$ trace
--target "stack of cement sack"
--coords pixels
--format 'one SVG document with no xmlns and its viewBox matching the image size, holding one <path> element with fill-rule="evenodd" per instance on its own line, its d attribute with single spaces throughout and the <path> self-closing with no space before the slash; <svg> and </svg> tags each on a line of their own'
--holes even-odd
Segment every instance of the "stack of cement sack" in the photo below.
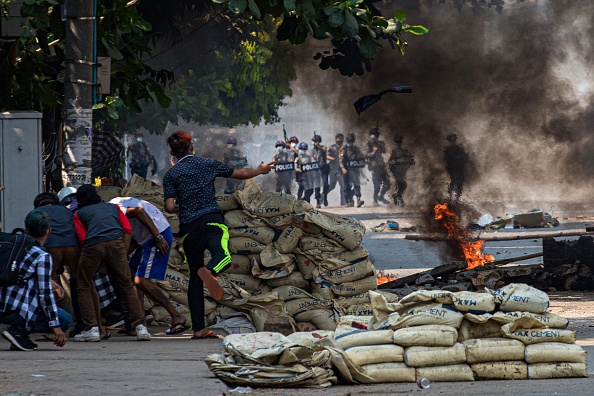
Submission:
<svg viewBox="0 0 594 396">
<path fill-rule="evenodd" d="M 367 291 L 377 289 L 377 280 L 374 266 L 368 259 L 368 252 L 361 244 L 365 231 L 363 224 L 357 220 L 316 210 L 308 203 L 286 194 L 263 192 L 250 180 L 243 190 L 232 194 L 218 191 L 216 197 L 229 229 L 229 248 L 232 258 L 231 267 L 217 278 L 225 290 L 223 300 L 216 302 L 210 298 L 206 289 L 205 313 L 207 325 L 218 325 L 230 332 L 263 331 L 266 320 L 271 316 L 290 318 L 294 330 L 335 330 L 337 317 L 345 315 L 371 315 L 371 306 Z M 170 298 L 182 313 L 187 313 L 187 297 L 188 275 L 180 240 L 175 237 L 165 280 L 156 282 Z M 163 192 L 161 187 L 135 175 L 120 195 L 143 198 L 163 210 Z M 165 324 L 169 317 L 163 308 L 144 300 L 157 323 Z M 178 230 L 178 218 L 166 213 L 175 234 Z M 396 296 L 382 291 L 388 302 L 396 301 Z M 211 259 L 207 251 L 205 264 Z"/>
<path fill-rule="evenodd" d="M 363 224 L 355 219 L 327 213 L 313 209 L 311 205 L 291 195 L 261 192 L 255 183 L 247 183 L 244 189 L 233 194 L 218 192 L 217 197 L 229 230 L 229 247 L 232 257 L 231 267 L 217 278 L 225 291 L 223 299 L 216 303 L 208 297 L 207 324 L 212 325 L 235 316 L 249 316 L 257 331 L 264 331 L 263 324 L 266 320 L 266 312 L 292 318 L 296 330 L 335 330 L 337 316 L 348 314 L 371 315 L 370 297 L 365 293 L 378 287 L 374 265 L 368 260 L 368 252 L 361 244 L 365 231 Z M 388 293 L 383 293 L 392 302 L 396 297 Z M 204 261 L 211 259 L 207 253 Z"/>
<path fill-rule="evenodd" d="M 524 284 L 511 284 L 498 290 L 487 290 L 483 293 L 466 292 L 420 291 L 408 295 L 397 302 L 389 302 L 378 292 L 369 291 L 373 314 L 369 316 L 350 316 L 341 318 L 334 332 L 293 333 L 287 337 L 295 345 L 314 349 L 330 347 L 343 352 L 351 372 L 356 372 L 361 383 L 412 382 L 424 377 L 432 381 L 471 381 L 481 379 L 530 379 L 587 377 L 587 353 L 575 343 L 577 333 L 566 329 L 569 320 L 547 311 L 549 300 L 545 293 Z"/>
</svg>

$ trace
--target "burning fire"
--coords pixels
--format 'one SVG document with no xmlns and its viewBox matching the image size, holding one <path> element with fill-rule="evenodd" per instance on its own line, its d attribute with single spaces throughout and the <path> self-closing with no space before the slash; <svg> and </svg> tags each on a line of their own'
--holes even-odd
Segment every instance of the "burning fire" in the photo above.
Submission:
<svg viewBox="0 0 594 396">
<path fill-rule="evenodd" d="M 386 274 L 381 270 L 377 272 L 377 282 L 378 286 L 382 284 L 387 283 L 396 279 L 396 276 Z"/>
<path fill-rule="evenodd" d="M 494 261 L 494 256 L 489 254 L 484 254 L 483 249 L 485 242 L 484 240 L 478 240 L 472 241 L 465 229 L 460 228 L 458 221 L 458 215 L 448 209 L 448 203 L 443 204 L 438 204 L 434 207 L 435 215 L 435 220 L 441 221 L 448 232 L 448 239 L 458 244 L 462 252 L 467 263 L 467 269 L 471 269 L 476 267 L 485 265 L 486 263 Z"/>
</svg>

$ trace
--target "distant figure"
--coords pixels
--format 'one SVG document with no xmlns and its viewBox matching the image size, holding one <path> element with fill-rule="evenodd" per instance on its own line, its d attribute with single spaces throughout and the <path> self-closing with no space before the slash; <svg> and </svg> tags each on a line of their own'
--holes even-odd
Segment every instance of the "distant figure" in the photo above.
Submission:
<svg viewBox="0 0 594 396">
<path fill-rule="evenodd" d="M 247 167 L 247 159 L 240 150 L 237 149 L 237 139 L 231 137 L 227 139 L 227 149 L 224 155 L 223 163 L 233 169 L 242 169 Z M 226 178 L 226 192 L 232 193 L 240 189 L 240 188 L 244 180 L 239 180 L 230 178 Z"/>
<path fill-rule="evenodd" d="M 299 139 L 295 136 L 291 136 L 288 141 L 285 142 L 285 146 L 293 152 L 293 161 L 298 157 L 298 149 L 297 147 L 299 143 Z M 303 199 L 305 189 L 304 191 L 303 180 L 301 179 L 302 173 L 295 171 L 295 179 L 298 185 L 297 196 L 298 199 Z"/>
<path fill-rule="evenodd" d="M 327 157 L 327 147 L 321 144 L 322 140 L 322 137 L 314 132 L 314 136 L 312 138 L 312 146 L 311 154 L 314 161 L 318 162 L 320 171 L 317 173 L 319 174 L 322 192 L 320 194 L 320 188 L 315 190 L 316 208 L 321 208 L 322 203 L 326 206 L 328 206 L 327 196 L 328 190 L 328 185 L 329 167 Z"/>
<path fill-rule="evenodd" d="M 390 188 L 391 184 L 386 169 L 385 162 L 383 156 L 386 152 L 386 143 L 378 139 L 380 133 L 378 128 L 374 128 L 370 130 L 369 139 L 367 143 L 367 149 L 366 156 L 370 170 L 372 174 L 372 179 L 374 187 L 373 198 L 373 206 L 379 206 L 379 202 L 386 204 L 390 202 L 386 200 L 385 195 Z"/>
<path fill-rule="evenodd" d="M 403 195 L 407 188 L 406 174 L 411 165 L 415 165 L 414 157 L 410 154 L 408 150 L 402 147 L 403 140 L 403 136 L 395 136 L 394 141 L 396 147 L 392 149 L 388 162 L 390 170 L 396 182 L 396 189 L 394 195 L 394 204 L 397 206 L 404 206 Z"/>
<path fill-rule="evenodd" d="M 278 140 L 275 145 L 276 151 L 273 157 L 276 175 L 276 192 L 283 192 L 287 194 L 291 194 L 291 186 L 294 176 L 294 155 L 291 151 L 286 149 L 285 144 L 282 140 Z"/>
<path fill-rule="evenodd" d="M 450 176 L 450 182 L 448 186 L 448 192 L 450 196 L 450 199 L 454 198 L 459 201 L 463 190 L 465 166 L 469 158 L 468 153 L 466 152 L 461 144 L 457 144 L 457 134 L 449 134 L 446 139 L 449 143 L 444 152 L 444 160 L 446 165 L 446 169 Z"/>
<path fill-rule="evenodd" d="M 341 132 L 335 135 L 335 143 L 330 146 L 327 153 L 327 159 L 330 167 L 329 174 L 329 181 L 328 192 L 332 191 L 338 183 L 340 192 L 340 205 L 342 206 L 346 205 L 343 183 L 343 177 L 340 166 L 339 160 L 340 151 L 344 143 L 344 136 Z"/>
<path fill-rule="evenodd" d="M 151 167 L 151 175 L 155 174 L 157 170 L 157 163 L 154 156 L 150 152 L 147 145 L 143 140 L 143 135 L 139 130 L 135 134 L 135 143 L 129 146 L 131 156 L 130 165 L 131 173 L 132 175 L 137 174 L 141 177 L 146 179 L 149 164 Z"/>
<path fill-rule="evenodd" d="M 361 207 L 365 203 L 361 198 L 361 190 L 360 186 L 361 170 L 365 167 L 366 161 L 364 156 L 360 149 L 354 145 L 355 141 L 355 134 L 349 134 L 346 138 L 346 145 L 343 146 L 340 151 L 340 163 L 341 169 L 344 179 L 345 197 L 347 202 L 346 207 L 354 207 L 353 195 L 356 197 L 356 203 L 357 207 Z"/>
<path fill-rule="evenodd" d="M 308 144 L 302 141 L 298 146 L 298 155 L 295 159 L 295 168 L 301 179 L 304 191 L 303 200 L 309 203 L 311 197 L 315 191 L 317 198 L 319 196 L 321 184 L 321 174 L 319 164 L 308 152 Z M 318 204 L 319 206 L 319 197 Z"/>
</svg>

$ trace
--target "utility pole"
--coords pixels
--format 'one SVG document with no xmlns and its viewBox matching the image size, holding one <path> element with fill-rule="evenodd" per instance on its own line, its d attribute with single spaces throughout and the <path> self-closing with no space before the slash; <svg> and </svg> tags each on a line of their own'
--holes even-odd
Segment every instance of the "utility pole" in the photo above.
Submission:
<svg viewBox="0 0 594 396">
<path fill-rule="evenodd" d="M 66 27 L 65 70 L 64 97 L 64 144 L 63 148 L 64 164 L 68 177 L 68 186 L 78 187 L 83 184 L 91 184 L 92 134 L 93 121 L 92 116 L 94 77 L 94 50 L 95 8 L 93 0 L 65 0 Z"/>
</svg>

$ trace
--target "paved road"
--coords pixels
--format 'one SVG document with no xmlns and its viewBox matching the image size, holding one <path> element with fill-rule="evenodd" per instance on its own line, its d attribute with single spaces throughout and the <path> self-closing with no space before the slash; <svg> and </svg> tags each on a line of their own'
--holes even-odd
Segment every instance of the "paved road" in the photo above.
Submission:
<svg viewBox="0 0 594 396">
<path fill-rule="evenodd" d="M 48 343 L 40 343 L 39 351 L 19 352 L 9 351 L 7 342 L 0 338 L 0 394 L 43 395 L 120 394 L 132 395 L 165 394 L 196 395 L 233 395 L 228 388 L 211 374 L 203 362 L 204 357 L 211 353 L 222 353 L 221 340 L 191 341 L 188 336 L 164 336 L 164 328 L 150 327 L 155 336 L 153 341 L 140 343 L 129 337 L 115 335 L 108 341 L 97 343 L 68 343 L 65 348 L 59 349 Z M 434 383 L 429 390 L 421 390 L 413 384 L 386 384 L 370 386 L 339 386 L 318 390 L 253 390 L 252 395 L 326 395 L 330 396 L 415 394 L 432 395 L 569 395 L 573 396 L 592 394 L 594 369 L 594 329 L 586 324 L 594 322 L 591 315 L 575 323 L 579 341 L 589 352 L 588 363 L 590 378 L 580 379 L 525 381 L 486 381 L 467 383 Z M 403 233 L 369 233 L 365 235 L 364 243 L 374 258 L 377 268 L 401 271 L 416 271 L 422 268 L 429 268 L 452 260 L 446 254 L 442 243 L 406 241 Z M 391 212 L 383 208 L 358 210 L 355 216 L 365 222 L 368 227 L 389 219 L 397 220 L 402 226 L 414 226 L 420 217 L 411 211 Z M 540 247 L 540 240 L 488 243 L 487 250 L 499 257 L 514 256 L 537 251 Z M 571 217 L 563 220 L 563 227 L 580 226 L 593 219 L 584 210 L 581 218 Z M 587 308 L 594 305 L 594 294 L 575 297 L 575 303 Z M 339 208 L 331 211 L 345 213 L 345 209 Z"/>
</svg>

